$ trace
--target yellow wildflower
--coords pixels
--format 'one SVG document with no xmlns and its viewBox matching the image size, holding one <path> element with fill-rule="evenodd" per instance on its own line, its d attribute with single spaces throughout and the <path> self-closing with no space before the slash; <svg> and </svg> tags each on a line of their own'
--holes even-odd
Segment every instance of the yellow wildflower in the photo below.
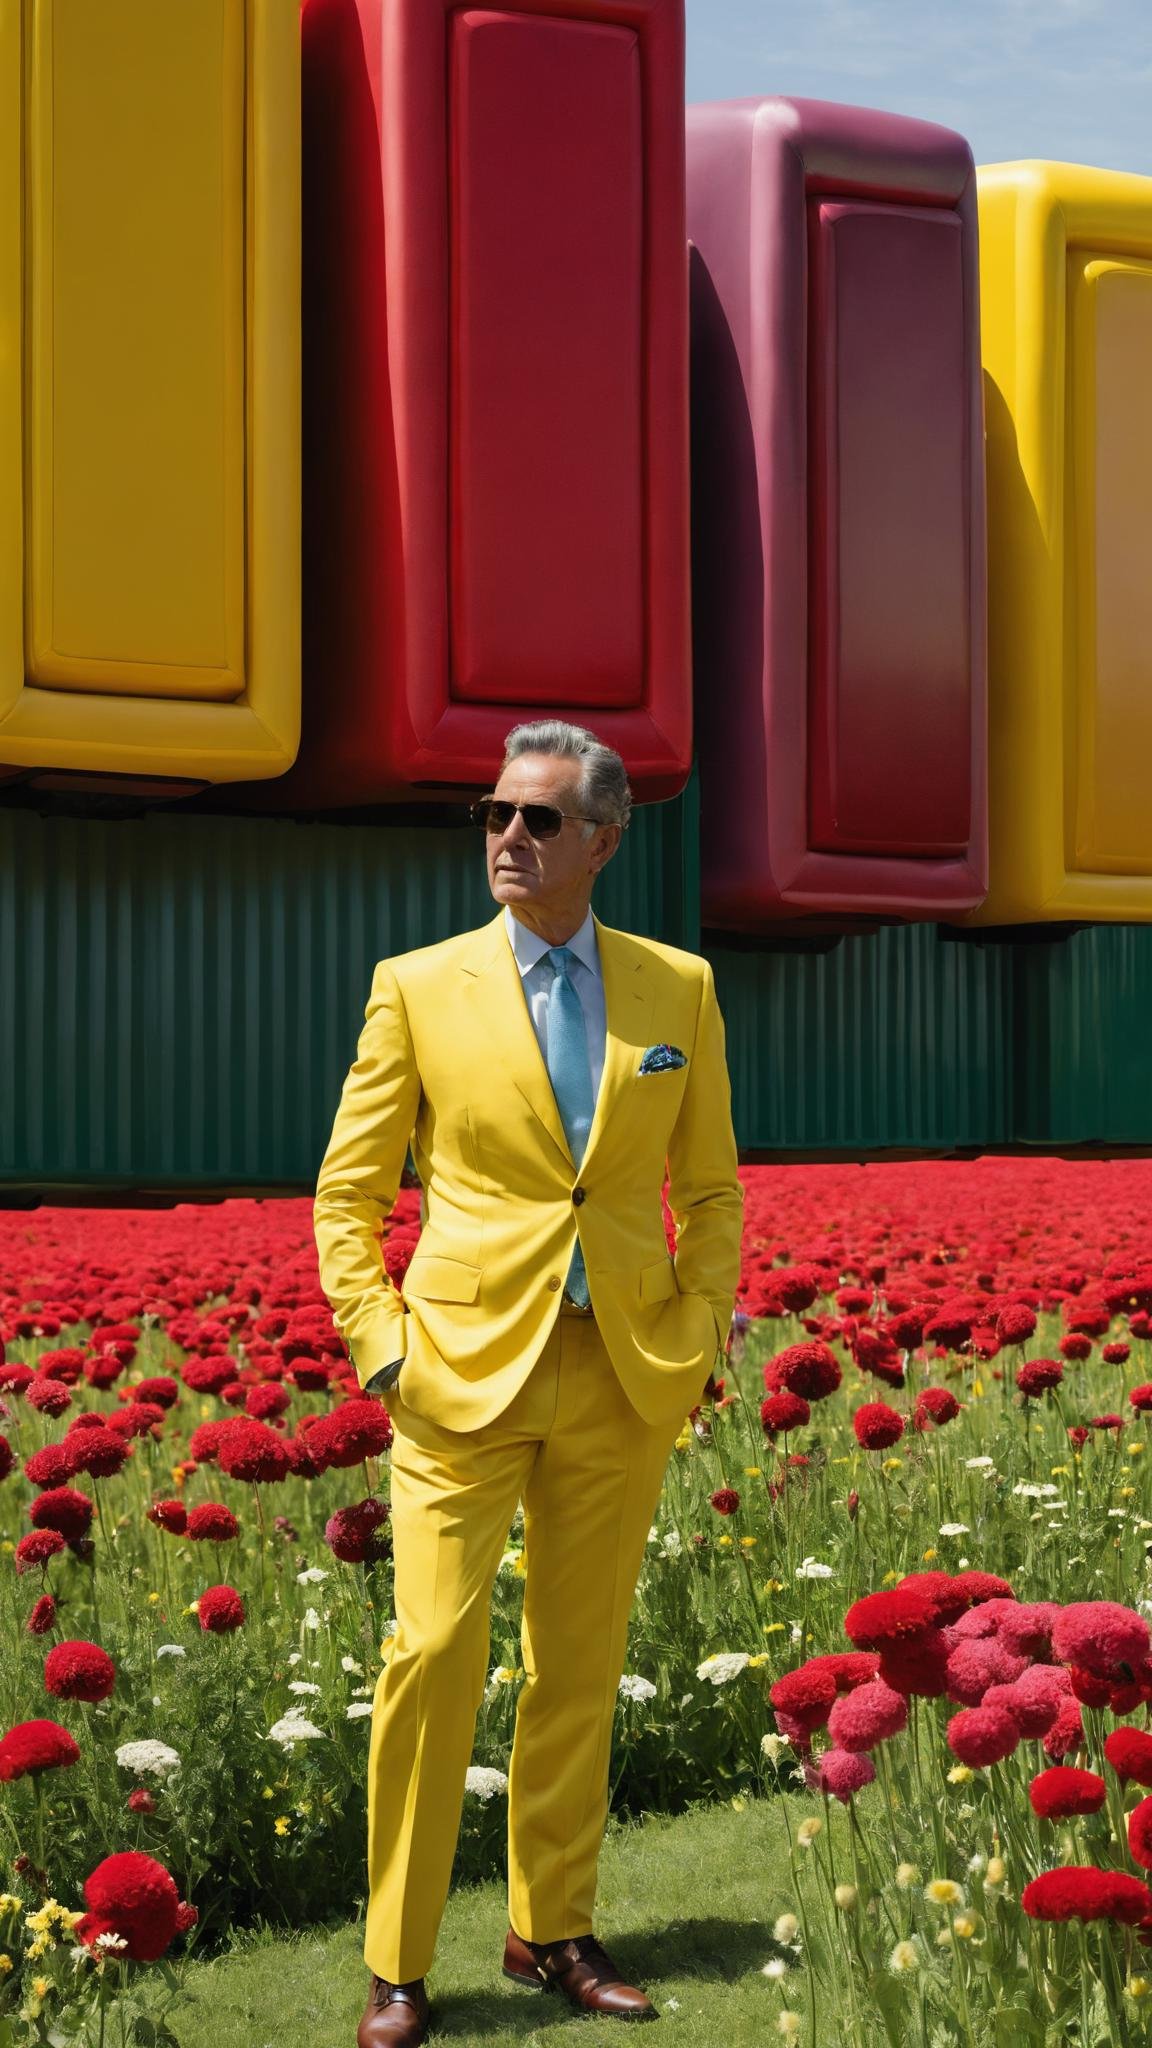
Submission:
<svg viewBox="0 0 1152 2048">
<path fill-rule="evenodd" d="M 796 1839 L 799 1845 L 806 1848 L 811 1846 L 817 1836 L 822 1829 L 823 1823 L 820 1818 L 813 1816 L 804 1819 L 799 1824 L 796 1831 Z"/>
<path fill-rule="evenodd" d="M 769 1660 L 766 1653 L 757 1653 L 749 1657 L 748 1662 L 748 1668 L 754 1668 L 766 1664 Z"/>
<path fill-rule="evenodd" d="M 908 1889 L 919 1880 L 920 1874 L 919 1868 L 911 1862 L 900 1862 L 897 1867 L 895 1878 L 897 1886 L 902 1889 Z"/>
<path fill-rule="evenodd" d="M 42 1933 L 37 1936 L 35 1940 L 25 1948 L 25 1957 L 33 1961 L 48 1952 L 52 1945 L 50 1937 L 46 1934 Z"/>
<path fill-rule="evenodd" d="M 989 1858 L 985 1876 L 985 1887 L 998 1887 L 1004 1883 L 1006 1872 L 1004 1859 L 998 1855 Z"/>
<path fill-rule="evenodd" d="M 15 1543 L 9 1539 L 5 1539 L 0 1545 L 0 1550 L 5 1554 L 10 1554 L 14 1553 L 15 1547 Z"/>
<path fill-rule="evenodd" d="M 762 1632 L 766 1634 L 770 1633 L 781 1632 L 785 1629 L 786 1624 L 782 1622 L 777 1621 L 762 1625 Z"/>
<path fill-rule="evenodd" d="M 732 1537 L 727 1534 L 721 1534 L 715 1538 L 716 1547 L 732 1547 L 733 1541 Z"/>
<path fill-rule="evenodd" d="M 856 1885 L 848 1883 L 835 1885 L 834 1892 L 835 1905 L 842 1911 L 853 1911 L 858 1903 L 858 1891 Z"/>
<path fill-rule="evenodd" d="M 740 1540 L 740 1546 L 746 1549 L 755 1547 L 758 1539 L 753 1535 L 743 1535 Z"/>
<path fill-rule="evenodd" d="M 1065 1464 L 1060 1464 L 1051 1467 L 1051 1476 L 1056 1477 L 1071 1476 L 1071 1468 Z"/>
<path fill-rule="evenodd" d="M 881 1583 L 886 1585 L 895 1583 L 899 1581 L 902 1575 L 899 1571 L 893 1569 L 884 1574 Z"/>
<path fill-rule="evenodd" d="M 922 1553 L 922 1561 L 928 1563 L 933 1562 L 937 1557 L 938 1553 L 936 1547 L 930 1547 Z"/>
<path fill-rule="evenodd" d="M 160 1602 L 161 1596 L 159 1592 L 155 1591 L 150 1591 L 147 1596 L 147 1604 L 155 1605 Z"/>
<path fill-rule="evenodd" d="M 1142 1454 L 1145 1447 L 1143 1442 L 1133 1442 L 1128 1444 L 1126 1453 L 1130 1456 L 1137 1456 Z"/>
<path fill-rule="evenodd" d="M 1146 1997 L 1152 1989 L 1152 1981 L 1142 1976 L 1137 1975 L 1128 1977 L 1124 1987 L 1126 1995 L 1136 2000 Z"/>
<path fill-rule="evenodd" d="M 784 1590 L 784 1584 L 779 1579 L 771 1578 L 765 1582 L 762 1590 L 768 1594 L 775 1593 Z"/>
<path fill-rule="evenodd" d="M 277 1836 L 286 1836 L 290 1831 L 292 1823 L 290 1816 L 281 1815 L 274 1821 L 274 1831 Z"/>
<path fill-rule="evenodd" d="M 1129 1485 L 1118 1488 L 1118 1497 L 1122 1499 L 1126 1499 L 1131 1497 L 1135 1494 L 1136 1490 L 1133 1486 Z"/>
<path fill-rule="evenodd" d="M 263 1786 L 261 1796 L 266 1800 L 272 1800 L 274 1796 L 273 1788 L 269 1786 Z"/>
<path fill-rule="evenodd" d="M 34 1978 L 32 1988 L 36 1997 L 41 2000 L 47 1997 L 51 1988 L 51 1980 L 41 1975 Z"/>
<path fill-rule="evenodd" d="M 929 1881 L 924 1888 L 924 1897 L 931 1903 L 943 1906 L 961 1906 L 964 1902 L 962 1889 L 955 1881 L 944 1878 L 936 1878 Z"/>
<path fill-rule="evenodd" d="M 517 1576 L 525 1577 L 528 1567 L 526 1551 L 522 1549 L 513 1568 Z"/>
<path fill-rule="evenodd" d="M 978 1923 L 976 1916 L 968 1913 L 954 1915 L 952 1926 L 954 1933 L 963 1939 L 970 1939 L 976 1934 Z"/>
<path fill-rule="evenodd" d="M 744 1473 L 746 1477 L 754 1477 L 761 1476 L 761 1468 L 757 1466 L 753 1465 L 744 1468 Z"/>
<path fill-rule="evenodd" d="M 0 1953 L 0 1973 L 7 1974 L 13 1970 L 14 1966 L 12 1957 L 6 1953 Z"/>
<path fill-rule="evenodd" d="M 971 1387 L 971 1393 L 974 1398 L 982 1398 L 985 1391 L 983 1381 L 978 1377 L 974 1377 Z"/>
<path fill-rule="evenodd" d="M 903 1461 L 900 1457 L 894 1456 L 883 1460 L 883 1468 L 886 1472 L 901 1469 Z"/>
<path fill-rule="evenodd" d="M 955 1784 L 967 1784 L 974 1775 L 972 1768 L 961 1764 L 957 1764 L 949 1769 L 947 1773 L 948 1782 Z"/>
<path fill-rule="evenodd" d="M 914 1940 L 902 1940 L 895 1945 L 889 1956 L 889 1968 L 896 1974 L 907 1973 L 919 1968 L 919 1955 Z"/>
</svg>

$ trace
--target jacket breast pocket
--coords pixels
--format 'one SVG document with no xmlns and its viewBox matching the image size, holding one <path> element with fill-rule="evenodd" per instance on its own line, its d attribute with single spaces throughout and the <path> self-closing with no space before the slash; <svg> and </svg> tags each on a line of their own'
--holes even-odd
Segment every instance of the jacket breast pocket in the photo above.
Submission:
<svg viewBox="0 0 1152 2048">
<path fill-rule="evenodd" d="M 476 1299 L 480 1281 L 480 1269 L 444 1255 L 415 1253 L 404 1276 L 403 1289 L 405 1296 L 420 1299 L 469 1303 Z"/>
<path fill-rule="evenodd" d="M 652 1304 L 671 1298 L 678 1292 L 674 1269 L 670 1259 L 665 1258 L 641 1269 L 639 1276 L 639 1293 L 642 1304 Z"/>
</svg>

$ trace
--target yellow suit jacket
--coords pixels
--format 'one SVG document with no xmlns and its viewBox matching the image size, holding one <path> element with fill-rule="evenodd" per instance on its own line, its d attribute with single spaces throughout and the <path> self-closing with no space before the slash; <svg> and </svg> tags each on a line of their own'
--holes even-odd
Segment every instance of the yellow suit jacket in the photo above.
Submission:
<svg viewBox="0 0 1152 2048">
<path fill-rule="evenodd" d="M 674 1420 L 697 1403 L 729 1326 L 739 1272 L 743 1199 L 732 1123 L 723 1026 L 710 965 L 697 955 L 610 928 L 594 918 L 606 1003 L 605 1063 L 583 1162 L 576 1171 L 500 910 L 487 926 L 377 964 L 358 1047 L 318 1176 L 314 1212 L 321 1281 L 362 1382 L 403 1356 L 399 1388 L 406 1406 L 453 1430 L 471 1430 L 497 1417 L 525 1380 L 553 1324 L 577 1233 L 583 1246 L 591 1302 L 614 1369 L 637 1413 L 651 1424 Z M 381 1231 L 394 1203 L 410 1140 L 422 1188 L 422 1232 L 399 1293 L 382 1268 Z M 647 1046 L 668 1041 L 688 1055 L 685 1066 L 641 1075 L 638 1070 Z M 660 1204 L 666 1164 L 677 1237 L 675 1260 L 668 1255 Z"/>
</svg>

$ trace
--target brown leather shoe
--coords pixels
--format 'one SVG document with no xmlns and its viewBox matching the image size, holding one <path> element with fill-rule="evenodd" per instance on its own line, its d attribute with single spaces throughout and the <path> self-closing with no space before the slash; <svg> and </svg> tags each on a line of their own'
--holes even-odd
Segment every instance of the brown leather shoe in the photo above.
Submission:
<svg viewBox="0 0 1152 2048">
<path fill-rule="evenodd" d="M 625 1983 L 617 1966 L 591 1933 L 548 1945 L 526 1942 L 510 1927 L 504 1952 L 503 1973 L 524 1986 L 547 1991 L 562 1990 L 577 2014 L 594 2013 L 635 2021 L 657 2019 L 660 2015 L 642 1991 Z"/>
<path fill-rule="evenodd" d="M 429 2006 L 422 1979 L 395 1984 L 372 1974 L 369 2000 L 357 2031 L 357 2048 L 417 2048 L 426 2041 L 429 2021 Z"/>
</svg>

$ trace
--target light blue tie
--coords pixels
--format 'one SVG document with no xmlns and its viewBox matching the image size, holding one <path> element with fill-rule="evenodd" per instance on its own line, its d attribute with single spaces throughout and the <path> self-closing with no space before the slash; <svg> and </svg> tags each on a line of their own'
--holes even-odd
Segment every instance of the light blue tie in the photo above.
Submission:
<svg viewBox="0 0 1152 2048">
<path fill-rule="evenodd" d="M 559 946 L 544 956 L 552 963 L 553 977 L 547 1001 L 547 1066 L 568 1144 L 577 1167 L 581 1164 L 593 1119 L 594 1101 L 585 1021 L 580 998 L 568 974 L 573 955 L 567 947 Z M 577 1238 L 566 1281 L 567 1291 L 577 1303 L 587 1308 L 590 1299 L 582 1250 Z"/>
</svg>

